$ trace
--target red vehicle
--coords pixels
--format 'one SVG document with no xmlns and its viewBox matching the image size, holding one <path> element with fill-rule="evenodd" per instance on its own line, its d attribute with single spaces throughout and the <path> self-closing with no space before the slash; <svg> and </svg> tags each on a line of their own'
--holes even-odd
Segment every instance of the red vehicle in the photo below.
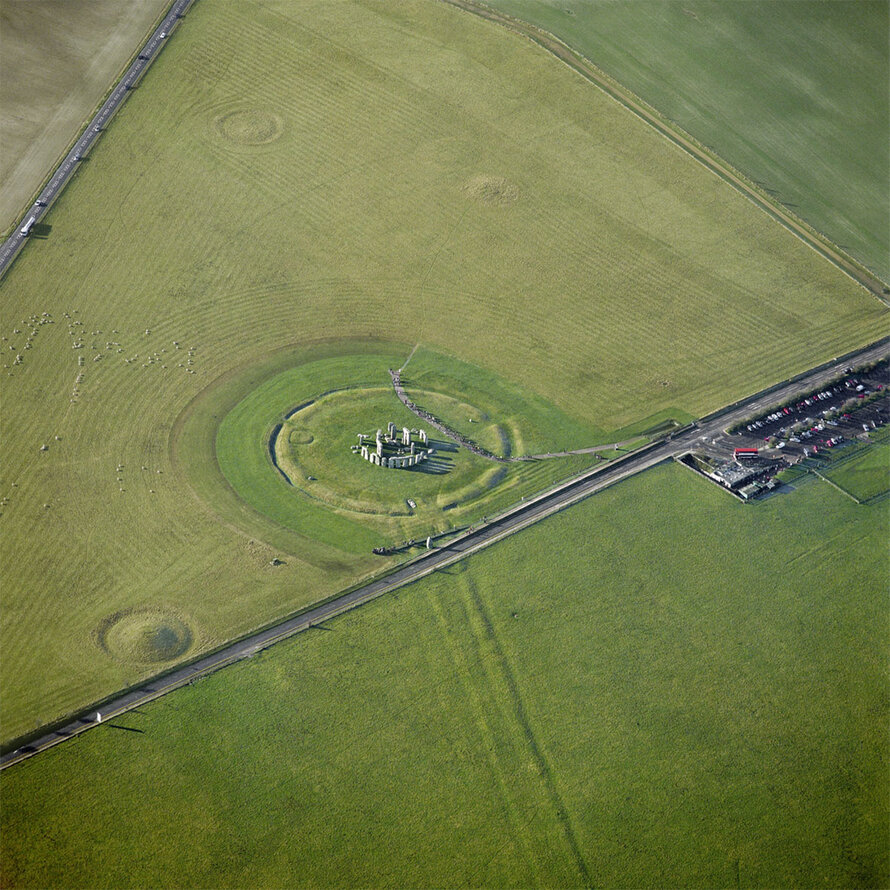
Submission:
<svg viewBox="0 0 890 890">
<path fill-rule="evenodd" d="M 733 455 L 736 460 L 741 459 L 756 458 L 759 454 L 759 450 L 756 448 L 735 448 L 733 454 Z"/>
</svg>

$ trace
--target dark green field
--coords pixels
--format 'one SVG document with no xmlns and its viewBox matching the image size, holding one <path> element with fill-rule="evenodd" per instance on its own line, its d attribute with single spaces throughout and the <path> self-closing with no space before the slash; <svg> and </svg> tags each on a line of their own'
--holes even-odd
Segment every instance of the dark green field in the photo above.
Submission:
<svg viewBox="0 0 890 890">
<path fill-rule="evenodd" d="M 793 211 L 887 281 L 890 277 L 890 54 L 887 37 L 890 32 L 890 5 L 884 0 L 705 0 L 612 2 L 608 0 L 487 0 L 487 4 L 540 26 L 558 36 L 771 193 Z"/>
<path fill-rule="evenodd" d="M 4 887 L 272 887 L 539 886 L 672 887 L 883 887 L 888 885 L 888 619 L 886 530 L 890 501 L 863 508 L 815 477 L 792 494 L 741 505 L 684 468 L 669 464 L 616 486 L 453 567 L 89 732 L 1 774 Z"/>
</svg>

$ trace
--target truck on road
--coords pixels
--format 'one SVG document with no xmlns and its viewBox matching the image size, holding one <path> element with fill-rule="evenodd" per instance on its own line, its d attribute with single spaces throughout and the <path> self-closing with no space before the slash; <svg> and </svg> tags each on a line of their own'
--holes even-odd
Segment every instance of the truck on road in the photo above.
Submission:
<svg viewBox="0 0 890 890">
<path fill-rule="evenodd" d="M 28 236 L 36 220 L 36 216 L 31 216 L 23 225 L 20 230 L 20 234 L 23 236 Z"/>
</svg>

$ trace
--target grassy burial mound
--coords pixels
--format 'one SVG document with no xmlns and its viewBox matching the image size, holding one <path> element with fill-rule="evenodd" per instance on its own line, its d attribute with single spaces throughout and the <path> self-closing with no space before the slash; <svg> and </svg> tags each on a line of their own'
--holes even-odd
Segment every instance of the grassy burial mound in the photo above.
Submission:
<svg viewBox="0 0 890 890">
<path fill-rule="evenodd" d="M 770 192 L 769 193 L 890 283 L 890 247 L 887 208 L 890 203 L 890 57 L 887 48 L 890 8 L 884 0 L 866 0 L 853 4 L 836 0 L 765 0 L 734 0 L 669 3 L 653 0 L 619 3 L 596 0 L 490 0 L 487 4 L 537 25 L 558 36 Z"/>
<path fill-rule="evenodd" d="M 739 503 L 677 465 L 639 475 L 447 570 L 151 704 L 1 774 L 4 883 L 10 886 L 167 886 L 174 874 L 176 886 L 572 887 L 883 887 L 890 878 L 886 781 L 888 708 L 885 645 L 888 631 L 886 523 L 890 501 L 862 507 L 815 477 L 791 494 L 751 506 Z"/>
<path fill-rule="evenodd" d="M 96 646 L 96 629 L 118 612 L 159 609 L 188 617 L 192 654 L 297 609 L 381 568 L 371 549 L 384 535 L 374 524 L 329 509 L 297 528 L 256 508 L 222 472 L 216 436 L 224 417 L 264 382 L 303 363 L 306 344 L 344 366 L 332 384 L 308 391 L 307 399 L 356 379 L 353 343 L 398 343 L 374 386 L 418 344 L 504 382 L 510 400 L 503 409 L 455 386 L 438 385 L 419 352 L 405 370 L 409 394 L 430 390 L 486 413 L 509 433 L 525 402 L 559 411 L 559 436 L 536 422 L 524 432 L 523 451 L 586 446 L 632 425 L 697 415 L 884 333 L 888 311 L 746 201 L 612 101 L 525 40 L 440 3 L 201 3 L 194 8 L 48 217 L 52 235 L 28 246 L 3 281 L 2 319 L 4 436 L 0 448 L 0 556 L 7 567 L 0 627 L 3 735 L 7 739 L 152 672 L 143 661 L 122 662 Z M 238 456 L 239 464 L 268 458 L 265 426 Z"/>
</svg>

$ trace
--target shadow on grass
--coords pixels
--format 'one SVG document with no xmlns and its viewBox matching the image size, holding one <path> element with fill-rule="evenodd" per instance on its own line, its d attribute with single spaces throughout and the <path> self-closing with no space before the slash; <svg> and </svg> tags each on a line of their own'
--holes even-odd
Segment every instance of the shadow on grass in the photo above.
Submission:
<svg viewBox="0 0 890 890">
<path fill-rule="evenodd" d="M 435 454 L 426 460 L 411 467 L 403 468 L 410 472 L 432 475 L 443 475 L 449 473 L 453 468 L 453 459 L 450 455 L 456 453 L 459 449 L 456 444 L 446 440 L 431 440 L 427 444 L 435 450 Z"/>
<path fill-rule="evenodd" d="M 444 475 L 448 473 L 453 469 L 451 460 L 433 458 L 411 467 L 405 468 L 410 472 L 432 475 Z"/>
</svg>

